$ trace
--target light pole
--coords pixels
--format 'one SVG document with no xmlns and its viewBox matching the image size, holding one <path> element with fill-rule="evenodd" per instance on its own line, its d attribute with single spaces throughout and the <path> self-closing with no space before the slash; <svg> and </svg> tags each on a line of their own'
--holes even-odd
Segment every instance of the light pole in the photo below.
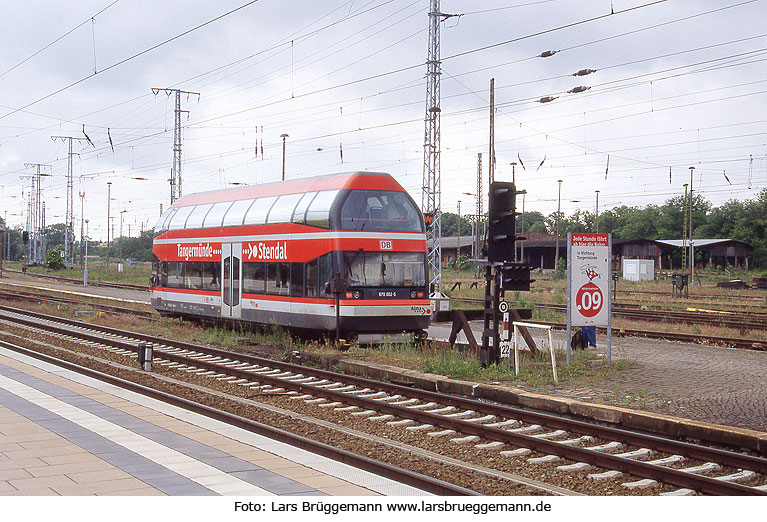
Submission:
<svg viewBox="0 0 767 522">
<path fill-rule="evenodd" d="M 118 249 L 119 250 L 118 254 L 118 258 L 122 261 L 122 254 L 121 247 L 123 232 L 123 216 L 126 211 L 127 213 L 127 209 L 123 209 L 120 213 L 120 224 L 119 233 L 120 235 L 118 241 L 119 246 Z"/>
<path fill-rule="evenodd" d="M 284 132 L 281 136 L 283 141 L 282 146 L 282 179 L 284 182 L 285 178 L 285 164 L 286 142 L 286 138 L 290 136 Z"/>
<path fill-rule="evenodd" d="M 559 226 L 561 203 L 561 189 L 562 179 L 557 180 L 558 186 L 558 202 L 556 220 L 556 238 L 555 257 L 555 261 L 554 268 L 556 272 L 558 266 L 559 254 Z"/>
<path fill-rule="evenodd" d="M 456 258 L 455 262 L 457 267 L 458 259 L 460 257 L 461 243 L 461 200 L 457 200 L 458 224 L 457 222 L 458 230 L 457 247 L 456 254 Z"/>
<path fill-rule="evenodd" d="M 689 228 L 690 250 L 690 270 L 691 284 L 694 289 L 695 285 L 694 272 L 694 250 L 692 234 L 693 234 L 693 218 L 692 214 L 693 208 L 693 175 L 695 167 L 691 165 L 690 170 L 690 179 L 689 202 Z"/>
<path fill-rule="evenodd" d="M 111 182 L 107 182 L 108 193 L 107 202 L 107 250 L 106 267 L 106 271 L 110 270 L 109 269 L 109 262 L 110 254 L 109 250 L 110 244 L 110 233 L 109 229 L 110 225 L 110 220 L 111 198 Z"/>
<path fill-rule="evenodd" d="M 522 204 L 521 225 L 521 235 L 523 239 L 525 236 L 525 201 L 526 191 L 522 191 L 523 200 Z M 524 238 L 520 243 L 520 257 L 522 262 L 525 262 L 524 248 L 525 240 Z"/>
<path fill-rule="evenodd" d="M 595 222 L 596 220 L 595 231 L 597 233 L 599 233 L 599 204 L 598 206 L 599 200 L 599 190 L 595 190 L 596 198 L 596 217 Z"/>
<path fill-rule="evenodd" d="M 88 219 L 84 220 L 85 224 L 86 230 L 84 237 L 82 237 L 82 242 L 83 240 L 85 244 L 84 259 L 83 282 L 83 286 L 87 288 L 88 282 L 88 268 L 87 264 L 88 258 Z"/>
<path fill-rule="evenodd" d="M 684 199 L 682 203 L 683 211 L 683 240 L 682 263 L 682 273 L 684 274 L 687 269 L 687 224 L 686 213 L 687 203 L 686 205 L 688 190 L 688 183 L 683 184 L 685 190 L 685 194 Z"/>
</svg>

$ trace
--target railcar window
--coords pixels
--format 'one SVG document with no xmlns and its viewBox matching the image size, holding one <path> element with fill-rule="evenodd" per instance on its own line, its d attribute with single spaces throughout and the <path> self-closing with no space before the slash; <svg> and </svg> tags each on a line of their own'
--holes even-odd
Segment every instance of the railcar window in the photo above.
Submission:
<svg viewBox="0 0 767 522">
<path fill-rule="evenodd" d="M 196 206 L 187 219 L 185 226 L 186 229 L 202 228 L 204 219 L 213 206 L 212 204 L 205 204 Z"/>
<path fill-rule="evenodd" d="M 304 193 L 301 199 L 296 206 L 292 217 L 291 221 L 295 223 L 302 223 L 304 222 L 307 209 L 312 202 L 314 198 L 317 194 L 317 192 L 308 192 Z"/>
<path fill-rule="evenodd" d="M 200 290 L 202 287 L 202 267 L 203 263 L 197 262 L 186 262 L 185 273 L 184 288 Z"/>
<path fill-rule="evenodd" d="M 242 225 L 244 217 L 247 211 L 252 204 L 254 200 L 249 199 L 247 200 L 239 200 L 232 203 L 223 219 L 223 226 L 238 226 Z"/>
<path fill-rule="evenodd" d="M 185 263 L 181 262 L 168 262 L 167 285 L 168 288 L 184 288 L 185 267 Z"/>
<path fill-rule="evenodd" d="M 319 191 L 308 208 L 305 217 L 307 226 L 308 225 L 324 228 L 329 228 L 329 221 L 330 209 L 340 190 Z"/>
<path fill-rule="evenodd" d="M 426 285 L 424 254 L 420 253 L 397 252 L 391 253 L 355 251 L 357 252 L 344 252 L 345 273 L 347 281 L 350 286 L 414 287 L 421 287 Z"/>
<path fill-rule="evenodd" d="M 327 295 L 329 282 L 334 273 L 333 268 L 333 259 L 331 253 L 327 253 L 319 258 L 319 270 L 318 287 L 319 297 Z"/>
<path fill-rule="evenodd" d="M 201 267 L 202 289 L 204 290 L 220 292 L 221 288 L 220 280 L 221 266 L 220 262 L 213 263 L 211 262 L 201 263 Z"/>
<path fill-rule="evenodd" d="M 305 277 L 306 295 L 308 297 L 318 297 L 318 284 L 319 268 L 318 259 L 314 259 L 306 264 L 306 273 Z"/>
<path fill-rule="evenodd" d="M 419 211 L 412 201 L 405 193 L 392 191 L 353 190 L 347 197 L 341 210 L 341 228 L 345 230 L 423 232 L 422 220 Z"/>
<path fill-rule="evenodd" d="M 289 263 L 266 263 L 267 271 L 267 293 L 274 295 L 290 295 L 290 274 Z"/>
<path fill-rule="evenodd" d="M 266 268 L 264 262 L 258 262 L 256 263 L 243 263 L 243 293 L 250 293 L 261 294 L 265 293 L 266 287 Z"/>
<path fill-rule="evenodd" d="M 213 228 L 222 226 L 222 219 L 232 205 L 232 202 L 222 202 L 213 204 L 213 206 L 205 217 L 203 224 L 203 228 Z"/>
<path fill-rule="evenodd" d="M 168 230 L 179 230 L 184 228 L 187 219 L 191 212 L 194 210 L 195 206 L 189 206 L 187 207 L 182 207 L 178 208 L 176 212 L 172 217 L 167 227 Z"/>
<path fill-rule="evenodd" d="M 163 261 L 160 265 L 160 286 L 167 288 L 168 286 L 168 275 L 169 271 L 168 264 L 170 263 Z"/>
<path fill-rule="evenodd" d="M 276 196 L 270 196 L 256 199 L 246 214 L 243 223 L 245 225 L 257 225 L 264 224 L 269 211 L 277 198 Z"/>
<path fill-rule="evenodd" d="M 305 283 L 306 297 L 326 297 L 326 286 L 332 274 L 332 259 L 331 254 L 326 254 L 312 260 L 306 264 Z"/>
<path fill-rule="evenodd" d="M 290 263 L 290 295 L 296 297 L 304 297 L 304 263 Z"/>
<path fill-rule="evenodd" d="M 301 198 L 303 194 L 289 194 L 280 196 L 279 197 L 272 207 L 267 219 L 267 223 L 289 223 L 295 207 Z"/>
<path fill-rule="evenodd" d="M 174 215 L 177 209 L 175 208 L 170 208 L 162 214 L 160 218 L 155 226 L 155 231 L 158 232 L 166 230 L 171 217 Z"/>
</svg>

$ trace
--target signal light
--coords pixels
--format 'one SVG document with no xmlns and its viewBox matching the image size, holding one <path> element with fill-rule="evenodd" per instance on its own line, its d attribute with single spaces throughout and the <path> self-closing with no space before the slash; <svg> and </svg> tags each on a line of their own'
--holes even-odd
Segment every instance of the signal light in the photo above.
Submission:
<svg viewBox="0 0 767 522">
<path fill-rule="evenodd" d="M 515 215 L 515 209 L 516 189 L 514 184 L 509 182 L 493 182 L 490 187 L 489 202 L 489 225 L 488 248 L 488 262 L 507 262 L 514 258 L 514 243 L 516 238 Z"/>
<path fill-rule="evenodd" d="M 531 283 L 535 280 L 530 279 L 530 270 L 534 267 L 521 263 L 505 263 L 501 270 L 501 286 L 504 291 L 512 290 L 513 291 L 529 291 Z"/>
</svg>

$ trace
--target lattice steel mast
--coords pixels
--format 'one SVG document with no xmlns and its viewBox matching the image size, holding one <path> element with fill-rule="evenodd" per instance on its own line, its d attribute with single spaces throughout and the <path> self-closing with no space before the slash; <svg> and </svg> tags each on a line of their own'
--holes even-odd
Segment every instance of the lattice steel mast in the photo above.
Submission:
<svg viewBox="0 0 767 522">
<path fill-rule="evenodd" d="M 74 154 L 72 148 L 72 140 L 91 141 L 86 137 L 58 136 L 50 136 L 53 141 L 59 140 L 63 141 L 68 140 L 68 162 L 67 185 L 67 202 L 65 222 L 64 260 L 67 265 L 71 267 L 74 265 L 74 203 L 73 188 L 74 184 L 73 179 L 73 163 L 72 158 Z"/>
<path fill-rule="evenodd" d="M 152 91 L 156 96 L 159 91 L 164 91 L 169 97 L 171 93 L 175 93 L 174 143 L 173 150 L 173 164 L 171 172 L 170 184 L 171 192 L 170 200 L 171 204 L 182 195 L 181 156 L 182 141 L 181 138 L 181 113 L 184 112 L 188 113 L 190 111 L 181 109 L 181 94 L 196 95 L 199 97 L 200 93 L 171 88 L 152 88 Z"/>
<path fill-rule="evenodd" d="M 422 191 L 422 211 L 430 220 L 427 226 L 428 261 L 430 272 L 430 285 L 432 296 L 441 297 L 441 279 L 442 274 L 441 263 L 441 195 L 440 166 L 440 82 L 441 70 L 440 47 L 440 21 L 453 15 L 440 13 L 440 0 L 430 0 L 429 23 L 429 43 L 427 63 L 427 89 L 425 123 L 424 160 Z"/>
</svg>

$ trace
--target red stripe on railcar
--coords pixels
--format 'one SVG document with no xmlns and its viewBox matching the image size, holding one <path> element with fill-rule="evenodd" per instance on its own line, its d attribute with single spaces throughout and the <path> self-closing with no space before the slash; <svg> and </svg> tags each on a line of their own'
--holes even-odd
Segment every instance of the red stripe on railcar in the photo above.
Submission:
<svg viewBox="0 0 767 522">
<path fill-rule="evenodd" d="M 398 252 L 424 252 L 426 245 L 425 240 L 415 239 L 391 239 L 384 249 L 380 239 L 360 238 L 324 238 L 320 239 L 275 240 L 261 241 L 242 241 L 242 262 L 306 262 L 333 250 L 353 251 L 362 250 L 368 252 L 380 251 L 385 252 L 392 250 Z M 216 262 L 221 260 L 222 243 L 197 241 L 154 245 L 154 254 L 163 261 Z"/>
</svg>

